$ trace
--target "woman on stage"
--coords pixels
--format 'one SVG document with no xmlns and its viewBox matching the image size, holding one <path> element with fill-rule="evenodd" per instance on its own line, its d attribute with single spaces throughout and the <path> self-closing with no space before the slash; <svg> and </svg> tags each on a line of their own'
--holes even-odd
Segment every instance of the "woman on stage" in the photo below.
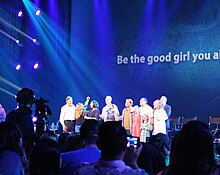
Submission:
<svg viewBox="0 0 220 175">
<path fill-rule="evenodd" d="M 99 105 L 97 101 L 96 100 L 92 100 L 90 103 L 89 108 L 89 112 L 88 110 L 86 117 L 85 115 L 85 119 L 92 119 L 99 120 L 100 118 L 99 114 L 100 114 L 98 107 L 99 109 Z"/>
<path fill-rule="evenodd" d="M 155 100 L 153 104 L 154 106 L 154 127 L 152 135 L 157 135 L 155 134 L 161 133 L 166 134 L 166 124 L 165 122 L 168 118 L 166 111 L 163 109 L 162 104 L 160 100 Z"/>
<path fill-rule="evenodd" d="M 139 108 L 136 104 L 134 107 L 134 112 L 131 114 L 132 118 L 132 128 L 131 132 L 132 136 L 136 137 L 140 137 L 141 120 L 141 116 L 139 110 Z"/>
</svg>

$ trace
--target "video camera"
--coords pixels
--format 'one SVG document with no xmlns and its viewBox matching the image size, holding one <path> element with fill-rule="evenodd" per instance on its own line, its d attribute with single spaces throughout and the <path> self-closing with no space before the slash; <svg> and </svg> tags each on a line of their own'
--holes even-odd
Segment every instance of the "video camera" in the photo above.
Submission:
<svg viewBox="0 0 220 175">
<path fill-rule="evenodd" d="M 47 104 L 48 103 L 50 102 L 48 100 L 44 100 L 42 97 L 39 99 L 35 99 L 35 103 L 36 107 L 35 112 L 35 114 L 37 117 L 41 116 L 39 117 L 43 118 L 49 115 L 52 115 L 52 111 L 51 110 Z"/>
<path fill-rule="evenodd" d="M 36 124 L 36 132 L 39 136 L 40 135 L 45 131 L 49 129 L 49 120 L 48 115 L 52 115 L 52 111 L 51 110 L 47 104 L 48 103 L 50 102 L 48 100 L 44 100 L 42 97 L 39 99 L 35 99 L 34 103 L 35 103 L 36 106 L 35 111 L 35 115 L 37 118 L 37 120 L 35 124 Z"/>
</svg>

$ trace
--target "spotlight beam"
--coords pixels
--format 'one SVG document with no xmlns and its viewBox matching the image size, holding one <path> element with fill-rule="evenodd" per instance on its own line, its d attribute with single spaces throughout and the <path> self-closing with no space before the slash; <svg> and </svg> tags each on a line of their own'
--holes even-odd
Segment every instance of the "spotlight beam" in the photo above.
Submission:
<svg viewBox="0 0 220 175">
<path fill-rule="evenodd" d="M 36 27 L 45 43 L 47 43 L 47 47 L 45 48 L 47 52 L 51 54 L 52 53 L 56 50 L 56 48 L 54 44 L 54 38 L 51 39 L 51 33 L 49 34 L 44 30 L 46 29 L 42 27 L 41 24 L 34 14 L 32 13 L 34 8 L 34 4 L 31 1 L 27 0 L 22 0 L 27 11 L 32 20 L 35 27 Z M 54 62 L 55 66 L 60 65 L 62 70 L 63 70 L 63 74 L 68 75 L 68 72 L 64 66 L 61 59 L 59 58 L 58 54 L 54 54 L 53 57 L 56 61 L 56 63 Z M 40 18 L 44 15 L 42 15 L 38 17 Z"/>
<path fill-rule="evenodd" d="M 15 94 L 12 93 L 0 87 L 0 91 L 5 92 L 5 93 L 14 97 L 15 97 Z"/>
<path fill-rule="evenodd" d="M 62 48 L 62 53 L 60 53 L 64 55 L 67 57 L 71 56 L 69 57 L 73 60 L 69 63 L 74 65 L 72 66 L 78 65 L 83 73 L 88 71 L 86 67 L 82 65 L 80 60 L 78 59 L 72 59 L 76 57 L 77 57 L 74 52 L 74 50 L 70 49 L 69 45 L 65 44 L 68 39 L 68 37 L 65 32 L 52 21 L 51 18 L 44 14 L 44 13 L 38 18 L 34 15 L 33 10 L 37 8 L 36 7 L 31 1 L 27 0 L 22 0 L 26 9 L 39 32 L 44 41 L 47 45 L 46 50 L 47 50 L 49 54 L 51 54 L 54 59 L 51 63 L 55 64 L 54 60 L 56 60 L 56 66 L 59 65 L 59 69 L 63 69 L 63 75 L 68 75 L 68 73 L 66 69 L 62 63 L 62 61 L 58 55 L 59 54 L 52 55 L 56 49 L 54 44 L 54 40 L 56 40 L 61 48 Z M 99 86 L 98 82 L 95 82 L 95 84 L 98 88 Z M 91 71 L 91 77 L 95 77 L 95 76 Z M 84 47 L 83 52 L 86 52 L 86 49 Z M 78 48 L 78 45 L 73 46 Z M 61 35 L 63 37 L 58 37 Z M 90 77 L 87 78 L 90 79 Z M 80 89 L 79 92 L 80 94 Z"/>
<path fill-rule="evenodd" d="M 18 29 L 4 20 L 1 18 L 0 17 L 0 22 L 1 22 L 6 25 L 10 27 L 16 31 L 29 39 L 33 41 L 34 38 L 33 38 L 27 34 Z"/>
<path fill-rule="evenodd" d="M 7 80 L 0 76 L 0 82 L 2 82 L 6 84 L 11 87 L 12 87 L 17 90 L 21 90 L 21 87 L 19 87 L 11 82 Z"/>
<path fill-rule="evenodd" d="M 7 33 L 0 29 L 0 33 L 2 33 L 2 34 L 16 42 L 17 42 L 17 39 L 16 39 Z"/>
</svg>

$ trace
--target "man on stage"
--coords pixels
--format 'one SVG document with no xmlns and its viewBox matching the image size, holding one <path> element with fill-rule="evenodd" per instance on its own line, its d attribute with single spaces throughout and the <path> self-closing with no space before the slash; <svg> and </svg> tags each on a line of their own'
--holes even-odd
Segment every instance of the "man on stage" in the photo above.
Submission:
<svg viewBox="0 0 220 175">
<path fill-rule="evenodd" d="M 60 116 L 60 122 L 63 127 L 63 131 L 66 132 L 76 133 L 75 132 L 75 110 L 76 108 L 74 104 L 73 105 L 73 100 L 71 96 L 67 96 L 69 97 L 66 97 L 66 103 L 63 107 L 62 105 Z"/>
<path fill-rule="evenodd" d="M 102 119 L 103 117 L 104 121 L 118 121 L 119 119 L 119 112 L 118 107 L 114 104 L 112 104 L 112 97 L 110 96 L 106 96 L 105 101 L 106 105 L 107 106 L 103 107 L 101 117 Z"/>
<path fill-rule="evenodd" d="M 160 100 L 163 106 L 163 107 L 167 114 L 168 118 L 166 121 L 166 128 L 169 129 L 170 129 L 170 124 L 169 119 L 171 115 L 171 106 L 167 104 L 167 97 L 165 96 L 161 96 Z"/>
</svg>

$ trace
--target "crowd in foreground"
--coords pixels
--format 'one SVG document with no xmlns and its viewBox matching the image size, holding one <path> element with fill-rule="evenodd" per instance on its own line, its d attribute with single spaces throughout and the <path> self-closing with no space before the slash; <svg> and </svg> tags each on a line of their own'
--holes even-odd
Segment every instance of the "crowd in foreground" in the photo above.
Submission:
<svg viewBox="0 0 220 175">
<path fill-rule="evenodd" d="M 191 121 L 184 125 L 181 131 L 176 135 L 172 141 L 170 150 L 169 144 L 163 134 L 159 134 L 150 138 L 149 142 L 138 145 L 138 147 L 127 147 L 127 133 L 124 127 L 117 121 L 105 122 L 100 125 L 96 120 L 88 120 L 83 123 L 80 136 L 74 136 L 70 134 L 61 134 L 58 138 L 55 133 L 49 131 L 44 133 L 35 145 L 29 157 L 25 154 L 25 150 L 22 143 L 22 136 L 16 124 L 9 122 L 4 122 L 0 123 L 0 174 L 13 175 L 22 175 L 26 174 L 35 175 L 60 175 L 77 174 L 81 175 L 94 174 L 98 174 L 102 175 L 109 174 L 121 174 L 125 175 L 130 174 L 146 174 L 164 175 L 168 174 L 175 175 L 189 175 L 193 174 L 208 175 L 220 175 L 220 170 L 215 157 L 215 152 L 213 144 L 213 137 L 207 125 L 199 121 Z M 169 156 L 169 163 L 166 164 L 166 157 Z"/>
</svg>

